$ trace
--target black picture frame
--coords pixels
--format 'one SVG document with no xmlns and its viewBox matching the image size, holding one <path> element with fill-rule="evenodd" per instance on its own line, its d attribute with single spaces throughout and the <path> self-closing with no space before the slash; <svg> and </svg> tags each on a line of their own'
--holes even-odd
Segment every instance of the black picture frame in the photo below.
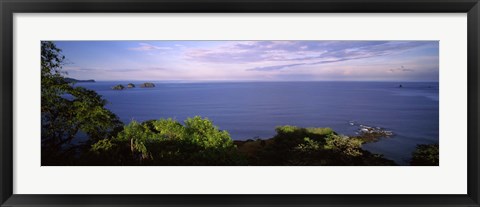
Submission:
<svg viewBox="0 0 480 207">
<path fill-rule="evenodd" d="M 0 150 L 0 181 L 1 185 L 0 194 L 0 206 L 146 206 L 280 206 L 441 206 L 480 206 L 479 195 L 479 122 L 479 84 L 480 36 L 479 21 L 480 5 L 478 0 L 369 0 L 228 0 L 86 0 L 82 1 L 76 0 L 71 1 L 63 0 L 0 0 L 1 20 L 1 40 L 0 61 L 1 65 L 0 102 L 1 125 L 0 130 L 1 135 Z M 18 13 L 118 13 L 153 13 L 157 12 L 174 13 L 200 12 L 227 13 L 254 13 L 258 12 L 273 13 L 305 13 L 310 12 L 351 13 L 468 13 L 468 154 L 468 193 L 464 195 L 314 195 L 25 195 L 13 194 L 13 152 L 12 148 L 13 138 L 13 74 L 13 14 Z"/>
</svg>

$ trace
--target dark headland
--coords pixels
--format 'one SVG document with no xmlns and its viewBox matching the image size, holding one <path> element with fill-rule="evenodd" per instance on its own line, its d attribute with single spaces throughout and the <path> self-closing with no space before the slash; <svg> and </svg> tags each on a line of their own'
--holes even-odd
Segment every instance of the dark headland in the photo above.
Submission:
<svg viewBox="0 0 480 207">
<path fill-rule="evenodd" d="M 83 82 L 94 82 L 96 81 L 92 79 L 86 80 L 80 80 L 72 78 L 64 78 L 66 82 L 70 83 Z"/>
</svg>

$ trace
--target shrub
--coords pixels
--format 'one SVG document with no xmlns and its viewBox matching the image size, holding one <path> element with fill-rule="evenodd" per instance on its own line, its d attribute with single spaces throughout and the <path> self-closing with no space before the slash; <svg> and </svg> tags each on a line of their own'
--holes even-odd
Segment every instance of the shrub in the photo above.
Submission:
<svg viewBox="0 0 480 207">
<path fill-rule="evenodd" d="M 109 141 L 100 141 L 91 147 L 93 151 L 123 151 L 115 148 L 115 146 L 122 148 L 130 148 L 130 152 L 123 156 L 129 158 L 120 162 L 122 164 L 145 165 L 236 165 L 244 161 L 233 144 L 233 142 L 226 131 L 221 131 L 209 120 L 196 116 L 196 117 L 185 120 L 185 126 L 172 119 L 151 120 L 141 123 L 134 121 L 124 127 L 123 131 Z"/>
<path fill-rule="evenodd" d="M 326 127 L 328 128 L 306 128 L 306 129 L 308 133 L 317 135 L 322 136 L 326 136 L 334 133 L 334 131 L 330 128 Z"/>
<path fill-rule="evenodd" d="M 338 135 L 330 134 L 326 140 L 325 149 L 329 149 L 333 150 L 338 151 L 348 156 L 360 156 L 362 155 L 361 144 L 362 146 L 362 141 L 357 139 L 347 137 L 347 136 Z"/>
<path fill-rule="evenodd" d="M 304 140 L 306 142 L 299 144 L 296 148 L 295 146 L 295 150 L 302 152 L 310 152 L 320 150 L 322 147 L 319 143 L 307 137 L 305 137 Z"/>
<path fill-rule="evenodd" d="M 417 145 L 416 149 L 412 154 L 412 158 L 410 162 L 411 165 L 420 166 L 438 166 L 439 164 L 439 145 L 437 144 L 432 144 L 428 145 L 424 144 L 419 144 L 421 145 Z"/>
<path fill-rule="evenodd" d="M 230 137 L 227 131 L 221 131 L 209 120 L 207 118 L 203 119 L 198 116 L 193 117 L 195 118 L 188 118 L 185 122 L 185 128 L 187 135 L 188 140 L 205 148 L 228 148 L 233 146 L 233 142 Z"/>
</svg>

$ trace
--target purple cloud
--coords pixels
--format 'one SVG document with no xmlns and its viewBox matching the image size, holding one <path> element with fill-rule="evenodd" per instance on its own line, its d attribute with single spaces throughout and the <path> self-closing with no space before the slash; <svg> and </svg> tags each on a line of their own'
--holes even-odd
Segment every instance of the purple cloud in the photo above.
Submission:
<svg viewBox="0 0 480 207">
<path fill-rule="evenodd" d="M 339 59 L 337 60 L 331 60 L 321 61 L 309 63 L 299 63 L 295 64 L 279 65 L 270 66 L 262 67 L 257 67 L 249 69 L 246 70 L 248 71 L 268 71 L 279 70 L 287 68 L 296 66 L 309 65 L 313 65 L 331 63 L 344 61 L 346 59 Z M 351 59 L 350 59 L 348 60 L 353 60 Z"/>
<path fill-rule="evenodd" d="M 264 71 L 279 70 L 304 65 L 311 65 L 331 63 L 389 55 L 399 53 L 414 48 L 420 47 L 433 42 L 429 41 L 239 41 L 237 42 L 232 42 L 213 48 L 205 49 L 192 49 L 186 52 L 188 59 L 202 62 L 219 63 L 255 63 L 264 62 L 271 65 L 246 69 L 249 71 Z"/>
<path fill-rule="evenodd" d="M 414 72 L 414 70 L 412 69 L 405 68 L 403 65 L 399 68 L 391 69 L 388 71 L 393 72 Z"/>
<path fill-rule="evenodd" d="M 149 71 L 163 71 L 167 70 L 166 68 L 158 67 L 150 67 L 130 68 L 93 68 L 73 67 L 68 67 L 64 69 L 66 70 L 64 71 L 71 72 L 90 72 L 94 71 L 111 72 L 130 72 Z"/>
<path fill-rule="evenodd" d="M 129 48 L 129 50 L 140 51 L 144 51 L 161 50 L 169 50 L 172 48 L 168 47 L 161 47 L 153 45 L 146 43 L 139 43 L 139 47 Z"/>
</svg>

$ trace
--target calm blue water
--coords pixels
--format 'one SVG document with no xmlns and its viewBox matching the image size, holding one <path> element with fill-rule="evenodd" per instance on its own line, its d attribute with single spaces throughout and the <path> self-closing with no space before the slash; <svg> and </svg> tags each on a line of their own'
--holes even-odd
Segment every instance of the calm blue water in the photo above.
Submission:
<svg viewBox="0 0 480 207">
<path fill-rule="evenodd" d="M 354 135 L 359 126 L 349 124 L 351 121 L 370 126 L 380 127 L 393 131 L 394 136 L 374 143 L 364 145 L 365 149 L 382 154 L 400 164 L 405 164 L 417 144 L 438 143 L 439 123 L 439 94 L 438 83 L 357 82 L 259 82 L 237 83 L 165 83 L 155 82 L 156 88 L 136 88 L 119 91 L 112 90 L 111 87 L 117 84 L 129 84 L 129 81 L 79 83 L 75 85 L 95 90 L 110 102 L 106 107 L 117 114 L 125 124 L 132 120 L 143 121 L 147 120 L 172 117 L 180 121 L 196 115 L 207 117 L 223 130 L 227 130 L 231 135 L 233 139 L 240 140 L 258 137 L 263 138 L 271 138 L 275 133 L 275 127 L 281 125 L 294 125 L 304 127 L 330 127 L 340 133 L 347 135 Z M 143 83 L 131 81 L 135 84 Z M 403 87 L 399 88 L 400 83 Z"/>
</svg>

